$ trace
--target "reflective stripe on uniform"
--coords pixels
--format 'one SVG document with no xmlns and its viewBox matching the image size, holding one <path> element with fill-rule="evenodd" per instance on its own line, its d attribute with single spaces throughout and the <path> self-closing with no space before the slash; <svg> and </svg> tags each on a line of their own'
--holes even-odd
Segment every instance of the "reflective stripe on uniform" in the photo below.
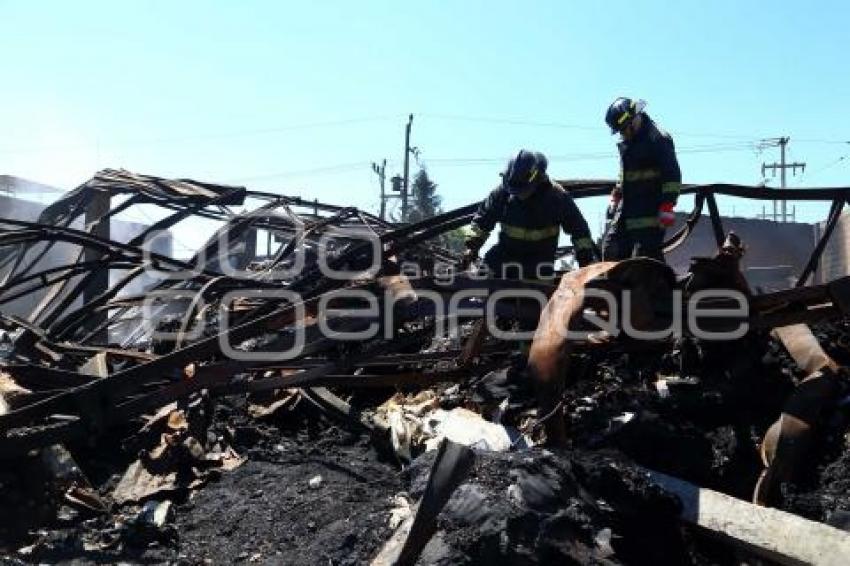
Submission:
<svg viewBox="0 0 850 566">
<path fill-rule="evenodd" d="M 662 184 L 662 193 L 667 194 L 679 194 L 681 187 L 681 182 L 669 181 L 671 182 L 666 182 Z"/>
<path fill-rule="evenodd" d="M 647 180 L 653 179 L 659 177 L 661 173 L 658 169 L 643 169 L 641 170 L 635 170 L 625 171 L 624 176 L 624 180 L 628 182 Z"/>
<path fill-rule="evenodd" d="M 502 224 L 502 230 L 508 237 L 519 240 L 532 241 L 537 241 L 555 237 L 559 235 L 559 227 L 555 225 L 537 229 L 529 229 L 510 225 Z"/>
<path fill-rule="evenodd" d="M 574 247 L 577 249 L 593 249 L 593 242 L 591 238 L 587 237 L 583 237 L 581 238 L 577 238 L 574 242 Z"/>
<path fill-rule="evenodd" d="M 625 226 L 627 230 L 631 230 L 647 228 L 658 228 L 660 224 L 657 216 L 644 216 L 646 217 L 625 218 Z"/>
</svg>

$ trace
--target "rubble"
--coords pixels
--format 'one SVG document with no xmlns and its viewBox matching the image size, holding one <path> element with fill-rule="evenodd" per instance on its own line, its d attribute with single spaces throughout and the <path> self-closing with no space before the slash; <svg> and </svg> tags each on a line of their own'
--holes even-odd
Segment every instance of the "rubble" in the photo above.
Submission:
<svg viewBox="0 0 850 566">
<path fill-rule="evenodd" d="M 846 545 L 850 513 L 850 376 L 849 280 L 754 295 L 737 269 L 742 243 L 724 232 L 712 204 L 714 192 L 742 193 L 738 186 L 687 187 L 697 194 L 697 209 L 667 245 L 683 241 L 708 201 L 719 250 L 714 258 L 697 258 L 686 275 L 644 257 L 563 273 L 559 282 L 505 281 L 440 269 L 461 259 L 435 242 L 436 236 L 470 222 L 472 205 L 412 225 L 394 226 L 357 209 L 219 185 L 106 170 L 45 210 L 38 223 L 0 219 L 0 506 L 16 511 L 0 520 L 0 555 L 27 562 L 273 563 L 304 564 L 419 563 L 738 564 L 741 560 L 810 561 L 817 551 L 799 552 L 780 538 L 755 544 L 745 524 L 695 516 L 681 486 L 766 524 L 779 518 L 814 544 Z M 743 319 L 721 299 L 708 303 L 727 313 L 709 321 L 715 331 L 748 322 L 748 332 L 731 340 L 706 340 L 689 333 L 639 341 L 610 328 L 567 339 L 560 329 L 584 331 L 588 311 L 610 320 L 613 313 L 594 293 L 634 294 L 628 313 L 639 329 L 655 332 L 677 315 L 664 302 L 676 290 L 688 297 L 712 288 L 740 291 L 750 309 Z M 146 250 L 146 239 L 193 215 L 217 221 L 221 226 L 190 262 Z M 123 243 L 103 230 L 112 216 L 138 203 L 154 203 L 171 212 L 147 233 Z M 541 310 L 514 298 L 494 303 L 483 317 L 481 294 L 520 288 L 541 293 L 549 304 Z M 2 309 L 24 295 L 38 298 L 35 311 L 16 317 Z M 144 273 L 156 275 L 152 289 L 140 296 L 120 291 Z M 57 246 L 72 252 L 68 265 L 44 265 L 46 251 Z M 504 337 L 506 329 L 536 327 L 533 339 Z M 123 274 L 111 287 L 97 280 L 104 267 Z M 598 185 L 564 184 L 582 196 L 602 191 Z M 819 189 L 811 198 L 835 199 L 841 189 Z M 91 203 L 117 200 L 93 216 Z M 724 536 L 721 543 L 706 536 L 706 528 Z"/>
</svg>

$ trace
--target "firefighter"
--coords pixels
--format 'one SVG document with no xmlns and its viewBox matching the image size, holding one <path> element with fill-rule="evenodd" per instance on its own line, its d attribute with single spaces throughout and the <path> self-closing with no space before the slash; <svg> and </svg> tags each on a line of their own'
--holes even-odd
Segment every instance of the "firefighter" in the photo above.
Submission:
<svg viewBox="0 0 850 566">
<path fill-rule="evenodd" d="M 674 212 L 681 186 L 681 174 L 671 136 L 663 130 L 644 112 L 645 101 L 620 97 L 616 99 L 607 110 L 605 120 L 612 134 L 620 133 L 621 139 L 618 145 L 621 165 L 619 181 L 612 191 L 607 214 L 608 224 L 602 247 L 602 255 L 605 260 L 619 260 L 637 256 L 644 256 L 663 261 L 663 243 L 665 230 L 674 224 L 675 218 Z"/>
<path fill-rule="evenodd" d="M 533 279 L 548 278 L 554 276 L 554 263 L 560 229 L 570 234 L 577 262 L 581 267 L 598 260 L 598 251 L 591 237 L 587 223 L 571 197 L 560 185 L 550 180 L 547 174 L 547 159 L 543 154 L 522 149 L 508 163 L 500 183 L 480 205 L 472 221 L 472 234 L 467 240 L 463 266 L 467 266 L 477 257 L 480 249 L 497 223 L 501 224 L 498 243 L 485 253 L 484 262 L 491 273 L 497 277 L 516 279 Z"/>
</svg>

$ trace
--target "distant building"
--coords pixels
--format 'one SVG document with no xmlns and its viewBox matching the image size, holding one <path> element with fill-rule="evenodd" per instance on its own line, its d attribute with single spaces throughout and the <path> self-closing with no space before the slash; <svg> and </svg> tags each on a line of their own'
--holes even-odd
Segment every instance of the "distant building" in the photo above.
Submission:
<svg viewBox="0 0 850 566">
<path fill-rule="evenodd" d="M 843 276 L 850 275 L 850 212 L 845 211 L 840 217 L 834 231 L 827 244 L 822 255 L 817 275 L 817 283 L 824 283 Z M 822 235 L 826 225 L 825 221 L 815 225 L 816 234 L 819 239 Z"/>
<path fill-rule="evenodd" d="M 59 188 L 14 176 L 10 175 L 0 175 L 0 194 L 10 197 L 15 197 L 25 195 L 53 195 L 53 199 L 64 191 Z"/>
<path fill-rule="evenodd" d="M 818 234 L 816 225 L 796 222 L 781 223 L 767 220 L 737 217 L 721 217 L 725 232 L 733 231 L 739 236 L 747 251 L 741 260 L 741 269 L 753 289 L 765 292 L 788 288 L 794 285 L 805 266 L 815 246 Z M 677 273 L 686 273 L 692 257 L 712 257 L 718 252 L 710 217 L 704 214 L 694 231 L 684 243 L 666 256 L 666 260 Z M 678 213 L 676 228 L 668 231 L 668 237 L 682 224 L 687 215 Z"/>
</svg>

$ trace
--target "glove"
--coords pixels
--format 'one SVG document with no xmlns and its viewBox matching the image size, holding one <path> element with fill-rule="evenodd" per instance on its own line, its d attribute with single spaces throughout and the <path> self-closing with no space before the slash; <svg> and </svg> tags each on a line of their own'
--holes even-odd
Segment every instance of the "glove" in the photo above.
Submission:
<svg viewBox="0 0 850 566">
<path fill-rule="evenodd" d="M 466 249 L 458 266 L 459 270 L 466 270 L 478 257 L 478 249 L 467 248 L 469 249 Z"/>
<path fill-rule="evenodd" d="M 660 225 L 664 228 L 669 228 L 674 224 L 675 220 L 675 215 L 673 211 L 674 207 L 674 203 L 663 203 L 659 208 L 659 221 Z"/>
<path fill-rule="evenodd" d="M 607 219 L 611 219 L 614 215 L 619 204 L 622 198 L 622 193 L 620 187 L 615 187 L 610 194 L 610 198 L 606 214 Z"/>
</svg>

